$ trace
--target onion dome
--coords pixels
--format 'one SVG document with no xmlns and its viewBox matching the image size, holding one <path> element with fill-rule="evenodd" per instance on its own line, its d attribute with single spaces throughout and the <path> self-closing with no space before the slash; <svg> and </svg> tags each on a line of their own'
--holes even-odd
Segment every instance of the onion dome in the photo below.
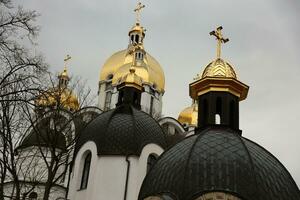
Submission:
<svg viewBox="0 0 300 200">
<path fill-rule="evenodd" d="M 151 116 L 144 112 L 137 109 L 129 104 L 123 104 L 114 109 L 103 113 L 90 122 L 79 137 L 76 146 L 75 151 L 77 152 L 83 144 L 89 141 L 93 141 L 97 147 L 98 154 L 103 155 L 139 155 L 145 145 L 153 143 L 158 145 L 164 149 L 166 146 L 166 141 L 164 133 L 160 126 Z"/>
<path fill-rule="evenodd" d="M 127 49 L 122 50 L 115 53 L 107 59 L 102 68 L 100 72 L 100 81 L 104 81 L 109 80 L 113 77 L 112 83 L 114 86 L 118 85 L 121 77 L 128 72 L 132 62 L 135 58 L 137 60 L 136 67 L 137 67 L 136 72 L 142 79 L 143 83 L 149 84 L 160 92 L 164 93 L 165 84 L 165 80 L 164 73 L 160 65 L 157 60 L 153 57 L 144 49 L 143 42 L 145 35 L 145 30 L 140 24 L 138 19 L 135 24 L 130 30 L 128 34 L 129 36 L 129 44 Z M 139 5 L 139 9 L 134 11 L 139 12 L 142 7 Z"/>
<path fill-rule="evenodd" d="M 67 71 L 66 66 L 63 71 L 58 76 L 59 81 L 58 86 L 50 89 L 40 94 L 35 101 L 35 105 L 38 107 L 44 107 L 59 106 L 63 108 L 71 111 L 75 111 L 79 109 L 79 102 L 77 97 L 73 92 L 73 91 L 68 88 L 68 83 L 70 79 L 68 74 Z M 67 61 L 68 60 L 72 57 L 67 57 Z"/>
<path fill-rule="evenodd" d="M 126 87 L 130 86 L 131 87 L 135 87 L 137 89 L 142 91 L 143 90 L 142 85 L 142 78 L 135 73 L 136 71 L 136 67 L 132 66 L 131 66 L 128 73 L 121 78 L 120 80 L 120 84 L 118 86 L 120 90 L 122 87 Z"/>
<path fill-rule="evenodd" d="M 202 78 L 209 77 L 222 77 L 238 79 L 237 78 L 236 74 L 232 66 L 227 62 L 220 58 L 217 58 L 217 59 L 208 64 L 204 70 L 202 74 Z"/>
<path fill-rule="evenodd" d="M 273 199 L 288 200 L 299 200 L 300 196 L 299 189 L 291 176 L 284 166 L 269 152 L 259 145 L 241 136 L 236 132 L 231 129 L 225 129 L 221 127 L 212 127 L 194 135 L 189 137 L 174 146 L 163 154 L 147 175 L 142 185 L 139 196 L 139 200 L 147 199 L 147 197 L 151 197 L 164 195 L 172 198 L 168 199 L 185 200 L 197 199 L 210 193 L 219 192 L 232 195 L 235 199 L 254 200 L 269 200 Z"/>
<path fill-rule="evenodd" d="M 79 104 L 78 99 L 74 93 L 70 89 L 66 88 L 62 88 L 56 87 L 58 88 L 53 88 L 46 91 L 40 95 L 38 97 L 35 101 L 36 106 L 43 107 L 47 107 L 56 106 L 58 105 L 65 109 L 72 111 L 78 110 L 79 108 Z"/>
<path fill-rule="evenodd" d="M 192 105 L 186 108 L 182 111 L 181 111 L 179 115 L 178 120 L 181 124 L 191 125 L 193 126 L 197 126 L 198 114 L 198 105 L 196 101 L 194 101 Z"/>
<path fill-rule="evenodd" d="M 117 52 L 107 59 L 102 68 L 100 74 L 100 81 L 104 81 L 110 78 L 111 77 L 115 77 L 113 81 L 113 83 L 115 86 L 118 82 L 119 78 L 123 76 L 123 72 L 127 72 L 131 65 L 133 59 L 133 55 L 127 53 L 127 49 Z M 139 74 L 145 83 L 147 83 L 156 86 L 156 88 L 160 91 L 164 91 L 165 85 L 165 80 L 164 73 L 161 66 L 160 65 L 156 59 L 152 57 L 149 53 L 146 53 L 143 60 L 145 64 L 146 65 L 139 67 L 143 69 L 143 73 Z M 137 69 L 137 74 L 139 73 Z"/>
</svg>

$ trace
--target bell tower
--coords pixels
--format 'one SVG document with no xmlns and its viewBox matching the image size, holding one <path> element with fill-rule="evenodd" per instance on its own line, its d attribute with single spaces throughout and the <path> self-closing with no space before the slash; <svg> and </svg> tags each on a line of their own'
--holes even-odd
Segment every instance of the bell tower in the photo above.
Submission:
<svg viewBox="0 0 300 200">
<path fill-rule="evenodd" d="M 210 35 L 216 36 L 217 44 L 217 58 L 207 65 L 202 74 L 197 80 L 190 84 L 190 95 L 193 99 L 198 101 L 199 112 L 198 113 L 198 128 L 204 128 L 213 125 L 220 125 L 227 126 L 233 129 L 239 130 L 239 102 L 246 99 L 249 87 L 238 80 L 235 72 L 232 66 L 221 58 L 221 44 L 229 41 L 229 39 L 225 39 L 222 34 L 222 27 L 220 26 L 214 31 L 210 32 Z"/>
</svg>

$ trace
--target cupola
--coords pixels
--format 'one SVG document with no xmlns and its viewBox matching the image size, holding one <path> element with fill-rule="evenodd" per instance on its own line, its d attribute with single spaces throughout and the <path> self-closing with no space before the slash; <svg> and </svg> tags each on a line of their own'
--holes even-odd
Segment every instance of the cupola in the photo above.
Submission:
<svg viewBox="0 0 300 200">
<path fill-rule="evenodd" d="M 198 127 L 203 128 L 209 125 L 219 124 L 228 126 L 234 129 L 239 129 L 239 101 L 246 99 L 249 87 L 237 79 L 237 75 L 232 66 L 221 58 L 221 44 L 229 42 L 229 39 L 225 39 L 222 34 L 222 27 L 220 26 L 214 31 L 210 32 L 210 35 L 216 36 L 217 44 L 217 55 L 216 59 L 209 63 L 204 70 L 201 77 L 192 83 L 190 85 L 190 95 L 193 99 L 198 101 L 198 107 L 201 108 L 198 113 Z"/>
</svg>

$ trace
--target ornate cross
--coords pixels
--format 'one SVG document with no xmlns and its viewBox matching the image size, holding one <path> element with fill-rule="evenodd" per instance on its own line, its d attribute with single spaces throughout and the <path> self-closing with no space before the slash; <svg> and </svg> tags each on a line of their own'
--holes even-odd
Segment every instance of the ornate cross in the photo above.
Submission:
<svg viewBox="0 0 300 200">
<path fill-rule="evenodd" d="M 217 46 L 217 58 L 220 58 L 221 54 L 221 44 L 224 43 L 228 42 L 230 40 L 227 38 L 223 38 L 222 32 L 221 32 L 223 28 L 222 27 L 221 25 L 220 27 L 219 27 L 215 30 L 210 32 L 210 35 L 214 35 L 216 38 L 217 41 L 218 39 Z"/>
<path fill-rule="evenodd" d="M 70 55 L 66 55 L 66 57 L 64 59 L 64 64 L 65 70 L 67 66 L 67 62 L 71 59 L 71 56 Z"/>
<path fill-rule="evenodd" d="M 135 13 L 136 11 L 136 23 L 139 23 L 140 21 L 140 14 L 141 10 L 146 6 L 141 4 L 143 3 L 139 2 L 138 2 L 137 6 L 134 10 Z"/>
</svg>

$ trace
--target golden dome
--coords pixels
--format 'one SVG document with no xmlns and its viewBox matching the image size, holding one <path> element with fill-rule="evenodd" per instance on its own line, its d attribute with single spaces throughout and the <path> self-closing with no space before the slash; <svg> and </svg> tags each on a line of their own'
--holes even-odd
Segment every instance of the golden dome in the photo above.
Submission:
<svg viewBox="0 0 300 200">
<path fill-rule="evenodd" d="M 40 95 L 39 96 L 35 101 L 35 105 L 44 107 L 51 106 L 60 105 L 64 108 L 69 110 L 74 111 L 79 109 L 79 102 L 77 97 L 76 96 L 70 89 L 66 88 L 54 88 L 47 91 Z"/>
<path fill-rule="evenodd" d="M 136 89 L 142 90 L 142 80 L 140 76 L 139 76 L 135 73 L 136 71 L 136 67 L 131 66 L 129 70 L 129 72 L 127 72 L 127 74 L 122 77 L 120 83 L 120 88 L 125 87 L 123 86 L 128 86 L 138 88 Z"/>
<path fill-rule="evenodd" d="M 132 55 L 127 53 L 127 49 L 117 52 L 107 59 L 102 68 L 100 74 L 100 81 L 104 81 L 113 77 L 113 85 L 117 84 L 121 77 L 128 73 L 130 67 L 133 59 Z M 147 52 L 144 58 L 144 66 L 136 66 L 136 74 L 142 78 L 143 82 L 145 82 L 155 86 L 159 92 L 164 92 L 165 80 L 164 73 L 159 63 L 150 55 Z"/>
<path fill-rule="evenodd" d="M 63 73 L 62 71 L 59 75 L 59 77 L 69 77 L 67 71 L 67 70 L 68 69 L 64 68 Z"/>
<path fill-rule="evenodd" d="M 235 72 L 232 66 L 227 62 L 220 58 L 218 58 L 207 65 L 202 74 L 202 78 L 209 77 L 219 77 L 232 78 L 237 79 L 236 73 Z"/>
<path fill-rule="evenodd" d="M 143 34 L 144 36 L 145 34 L 145 30 L 142 26 L 141 27 L 139 23 L 136 23 L 131 29 L 128 34 L 129 35 L 133 32 L 139 32 Z"/>
<path fill-rule="evenodd" d="M 193 103 L 192 105 L 186 108 L 179 114 L 178 121 L 182 124 L 192 125 L 197 126 L 198 114 L 198 107 L 197 103 Z"/>
</svg>

